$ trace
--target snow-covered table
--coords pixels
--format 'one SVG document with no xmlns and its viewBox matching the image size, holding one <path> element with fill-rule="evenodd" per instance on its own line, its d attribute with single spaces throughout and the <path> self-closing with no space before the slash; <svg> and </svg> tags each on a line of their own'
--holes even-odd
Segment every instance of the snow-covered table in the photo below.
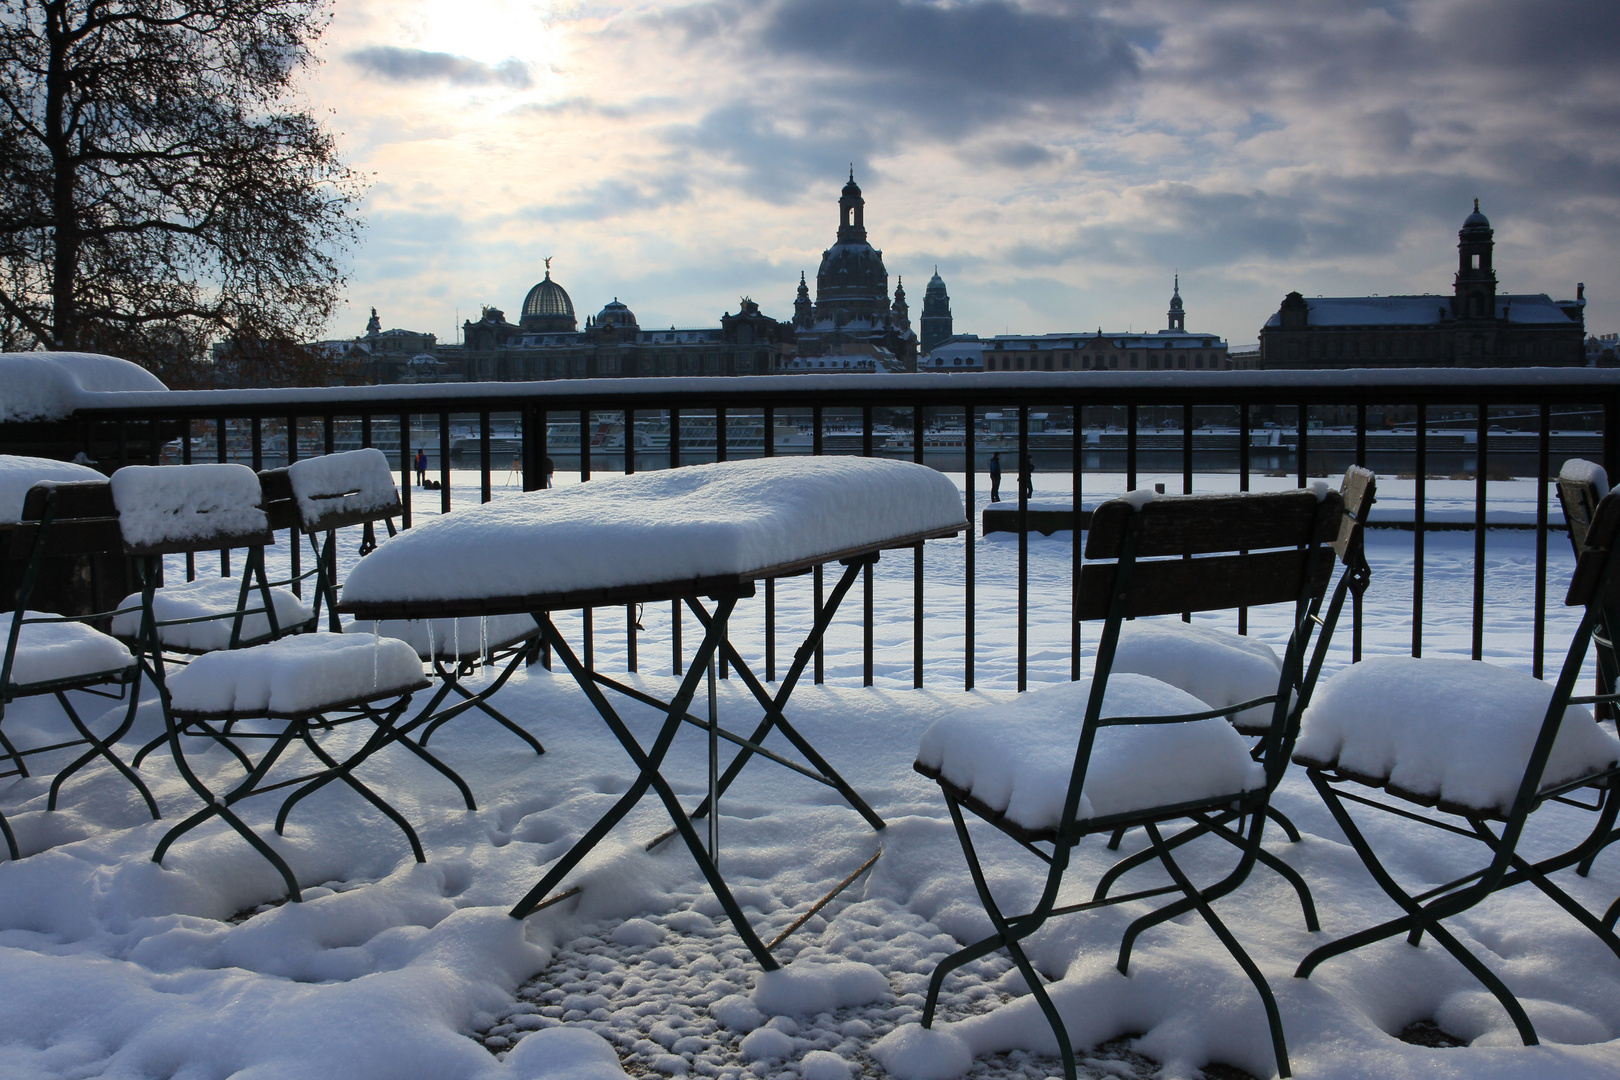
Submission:
<svg viewBox="0 0 1620 1080">
<path fill-rule="evenodd" d="M 558 655 L 641 771 L 635 783 L 511 911 L 519 919 L 535 911 L 581 860 L 651 790 L 657 794 L 741 937 L 764 968 L 777 967 L 718 873 L 714 804 L 753 755 L 765 756 L 836 789 L 875 829 L 885 823 L 784 717 L 784 708 L 818 641 L 859 572 L 883 552 L 968 528 L 959 494 L 947 477 L 918 464 L 870 458 L 812 457 L 735 461 L 603 479 L 576 487 L 526 493 L 428 521 L 386 542 L 356 566 L 344 588 L 340 608 L 358 620 L 460 618 L 528 613 L 540 624 L 542 639 Z M 559 634 L 549 614 L 554 610 L 670 600 L 687 602 L 706 630 L 686 675 L 670 701 L 656 701 L 585 666 Z M 846 567 L 774 696 L 727 640 L 730 613 L 760 580 L 796 574 L 833 561 Z M 707 722 L 687 715 L 701 680 L 723 654 L 765 710 L 763 717 L 746 738 L 721 727 L 712 704 Z M 689 814 L 660 770 L 680 727 L 688 721 L 707 730 L 710 742 L 710 796 Z M 666 719 L 650 746 L 640 745 L 603 693 L 603 686 L 628 693 L 665 711 Z M 762 747 L 771 731 L 781 731 L 810 765 L 806 768 Z M 717 768 L 720 738 L 741 747 L 723 773 Z M 707 847 L 692 822 L 708 817 Z"/>
</svg>

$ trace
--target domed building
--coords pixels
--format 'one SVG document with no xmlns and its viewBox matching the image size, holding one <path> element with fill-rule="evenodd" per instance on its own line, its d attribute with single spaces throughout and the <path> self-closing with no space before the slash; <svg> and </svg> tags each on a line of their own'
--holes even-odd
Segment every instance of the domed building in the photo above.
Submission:
<svg viewBox="0 0 1620 1080">
<path fill-rule="evenodd" d="M 919 322 L 920 330 L 920 348 L 923 353 L 928 353 L 953 335 L 953 319 L 945 283 L 939 274 L 937 265 L 925 289 L 923 306 Z"/>
<path fill-rule="evenodd" d="M 1268 368 L 1498 367 L 1585 365 L 1584 284 L 1578 284 L 1575 299 L 1554 301 L 1546 294 L 1500 294 L 1493 265 L 1494 231 L 1476 199 L 1458 234 L 1458 267 L 1450 297 L 1442 294 L 1309 298 L 1291 291 L 1260 332 L 1261 367 Z"/>
<path fill-rule="evenodd" d="M 530 290 L 525 299 L 519 325 L 525 332 L 571 332 L 578 329 L 574 306 L 567 292 L 550 277 L 550 257 L 545 262 L 545 277 Z"/>
<path fill-rule="evenodd" d="M 719 327 L 655 330 L 642 328 L 635 313 L 616 296 L 579 329 L 574 303 L 565 288 L 553 279 L 548 258 L 544 278 L 526 294 L 519 324 L 508 323 L 500 309 L 486 306 L 478 322 L 465 322 L 461 365 L 466 381 L 519 381 L 581 378 L 764 374 L 781 369 L 793 352 L 793 327 L 761 313 L 757 305 L 744 296 L 736 316 L 726 312 Z"/>
<path fill-rule="evenodd" d="M 917 338 L 910 325 L 903 287 L 890 300 L 887 271 L 880 251 L 869 244 L 864 223 L 864 199 L 852 171 L 839 199 L 840 221 L 834 245 L 824 251 L 818 271 L 814 306 L 809 303 L 808 289 L 802 275 L 794 311 L 798 356 L 870 355 L 902 370 L 916 370 Z"/>
</svg>

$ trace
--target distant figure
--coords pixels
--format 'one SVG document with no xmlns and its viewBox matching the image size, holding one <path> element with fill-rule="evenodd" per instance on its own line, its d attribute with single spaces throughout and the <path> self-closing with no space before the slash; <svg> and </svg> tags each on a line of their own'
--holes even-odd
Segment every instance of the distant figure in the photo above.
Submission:
<svg viewBox="0 0 1620 1080">
<path fill-rule="evenodd" d="M 415 457 L 415 467 L 418 486 L 425 486 L 426 480 L 427 462 L 425 454 L 425 450 L 419 448 Z"/>
<path fill-rule="evenodd" d="M 1026 455 L 1023 459 L 1019 474 L 1020 498 L 1026 501 L 1033 497 L 1033 482 L 1032 478 L 1034 467 L 1032 458 Z"/>
<path fill-rule="evenodd" d="M 993 453 L 989 466 L 989 473 L 991 484 L 990 502 L 1000 502 L 999 489 L 1002 477 L 1002 466 L 999 453 Z"/>
<path fill-rule="evenodd" d="M 521 479 L 522 471 L 522 461 L 521 456 L 514 456 L 511 460 L 508 475 L 505 482 L 505 486 L 509 487 L 514 477 Z"/>
<path fill-rule="evenodd" d="M 545 487 L 549 488 L 553 487 L 554 465 L 553 461 L 548 455 L 544 459 Z"/>
</svg>

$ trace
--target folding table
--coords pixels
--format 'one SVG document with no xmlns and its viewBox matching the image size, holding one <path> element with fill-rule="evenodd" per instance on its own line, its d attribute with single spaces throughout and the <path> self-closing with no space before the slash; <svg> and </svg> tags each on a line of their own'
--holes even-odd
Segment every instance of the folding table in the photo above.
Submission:
<svg viewBox="0 0 1620 1080">
<path fill-rule="evenodd" d="M 540 627 L 541 639 L 560 659 L 639 769 L 635 782 L 510 911 L 518 919 L 531 913 L 650 790 L 657 795 L 740 936 L 764 969 L 778 966 L 755 933 L 718 871 L 715 803 L 750 759 L 760 755 L 834 788 L 876 830 L 885 823 L 788 720 L 784 709 L 807 663 L 858 573 L 883 551 L 954 534 L 968 527 L 955 484 L 931 469 L 912 463 L 869 458 L 803 457 L 736 461 L 603 479 L 575 487 L 525 493 L 428 521 L 384 543 L 353 571 L 339 607 L 359 620 L 473 617 L 531 613 Z M 664 702 L 589 668 L 569 646 L 551 620 L 552 611 L 659 601 L 685 601 L 703 625 L 704 635 L 673 698 Z M 834 561 L 846 567 L 773 695 L 728 640 L 733 608 L 763 579 L 794 575 Z M 688 714 L 702 678 L 723 655 L 764 709 L 762 718 L 746 736 L 721 728 L 712 697 L 707 721 Z M 709 796 L 689 813 L 661 771 L 679 729 L 688 722 L 709 732 Z M 604 687 L 657 707 L 666 716 L 650 746 L 638 741 L 608 699 Z M 771 731 L 780 731 L 808 764 L 801 764 L 762 746 Z M 741 747 L 722 773 L 719 764 L 719 740 Z M 693 822 L 708 817 L 708 846 Z"/>
</svg>

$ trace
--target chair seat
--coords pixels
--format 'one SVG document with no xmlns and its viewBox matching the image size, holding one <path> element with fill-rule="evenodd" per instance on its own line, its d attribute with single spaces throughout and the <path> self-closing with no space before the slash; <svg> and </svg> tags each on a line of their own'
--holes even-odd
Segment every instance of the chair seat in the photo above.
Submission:
<svg viewBox="0 0 1620 1080">
<path fill-rule="evenodd" d="M 207 653 L 167 679 L 174 714 L 196 715 L 302 717 L 343 705 L 412 691 L 428 685 L 418 655 L 402 640 L 355 632 L 338 634 L 320 632 L 284 638 L 249 648 Z"/>
<path fill-rule="evenodd" d="M 1282 662 L 1269 645 L 1254 638 L 1170 619 L 1140 619 L 1122 625 L 1112 670 L 1146 675 L 1186 691 L 1212 708 L 1223 708 L 1278 693 Z M 1234 715 L 1230 721 L 1241 731 L 1262 735 L 1272 722 L 1272 706 L 1258 706 Z"/>
<path fill-rule="evenodd" d="M 102 675 L 110 677 L 130 669 L 136 662 L 125 644 L 82 623 L 70 621 L 60 622 L 25 622 L 21 626 L 11 676 L 12 686 L 64 683 Z M 28 611 L 23 614 L 25 619 L 56 619 L 61 617 L 44 613 Z"/>
<path fill-rule="evenodd" d="M 526 614 L 426 620 L 385 620 L 373 625 L 375 632 L 385 637 L 403 640 L 411 646 L 422 660 L 472 661 L 528 639 L 538 634 L 539 628 L 533 617 Z"/>
<path fill-rule="evenodd" d="M 1476 661 L 1438 658 L 1377 657 L 1353 665 L 1326 682 L 1305 712 L 1293 760 L 1308 767 L 1335 771 L 1408 800 L 1465 815 L 1505 816 L 1511 810 L 1554 688 L 1526 674 Z M 1543 779 L 1543 791 L 1601 773 L 1620 762 L 1620 741 L 1600 728 L 1586 708 L 1572 705 L 1566 709 Z"/>
<path fill-rule="evenodd" d="M 968 709 L 933 723 L 923 734 L 915 768 L 960 790 L 979 804 L 1031 834 L 1049 831 L 1059 826 L 1092 679 L 1045 687 L 998 705 Z M 1247 743 L 1225 719 L 1218 718 L 1182 723 L 1099 729 L 1081 797 L 1079 819 L 1107 818 L 1261 789 L 1266 784 L 1262 767 L 1251 759 Z M 1177 715 L 1207 711 L 1208 705 L 1184 691 L 1140 674 L 1116 674 L 1110 679 L 1104 701 L 1103 716 Z"/>
<path fill-rule="evenodd" d="M 242 579 L 211 577 L 163 586 L 154 592 L 153 616 L 161 624 L 172 620 L 201 619 L 210 620 L 158 626 L 159 639 L 165 648 L 193 652 L 209 652 L 229 648 L 234 620 L 228 617 L 238 610 Z M 311 607 L 286 588 L 274 587 L 269 590 L 278 625 L 283 632 L 312 622 L 315 616 Z M 119 638 L 132 639 L 139 633 L 141 596 L 138 592 L 126 598 L 119 607 L 135 609 L 121 613 L 113 620 L 112 633 Z M 268 617 L 261 611 L 242 618 L 241 640 L 249 642 L 267 637 L 271 632 Z M 246 608 L 263 608 L 262 598 L 256 588 L 249 591 Z"/>
</svg>

